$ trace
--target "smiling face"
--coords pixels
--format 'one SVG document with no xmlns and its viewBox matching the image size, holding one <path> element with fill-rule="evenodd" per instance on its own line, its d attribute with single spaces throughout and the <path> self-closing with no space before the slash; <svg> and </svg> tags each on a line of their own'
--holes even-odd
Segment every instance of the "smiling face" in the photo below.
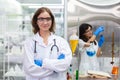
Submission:
<svg viewBox="0 0 120 80">
<path fill-rule="evenodd" d="M 48 12 L 44 11 L 46 12 L 42 12 L 37 18 L 37 24 L 41 32 L 42 31 L 49 31 L 50 28 L 52 24 L 52 19 Z"/>
<path fill-rule="evenodd" d="M 55 28 L 55 21 L 54 16 L 49 8 L 45 7 L 42 7 L 38 9 L 33 16 L 32 21 L 32 25 L 34 34 L 36 34 L 38 32 L 42 31 L 46 31 L 53 32 L 54 34 L 55 30 L 54 32 Z"/>
<path fill-rule="evenodd" d="M 88 38 L 88 39 L 92 37 L 93 33 L 92 35 L 93 32 L 91 27 L 87 27 L 89 28 L 85 31 L 84 36 L 85 34 L 86 38 Z"/>
</svg>

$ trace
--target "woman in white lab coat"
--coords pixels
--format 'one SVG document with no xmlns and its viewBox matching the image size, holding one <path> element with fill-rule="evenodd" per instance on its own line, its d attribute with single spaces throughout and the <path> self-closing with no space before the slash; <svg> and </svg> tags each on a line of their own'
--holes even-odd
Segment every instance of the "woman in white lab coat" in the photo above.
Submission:
<svg viewBox="0 0 120 80">
<path fill-rule="evenodd" d="M 104 26 L 102 26 L 98 27 L 96 31 L 93 33 L 92 28 L 92 26 L 90 24 L 84 23 L 80 25 L 79 30 L 79 50 L 81 54 L 81 59 L 79 69 L 81 71 L 79 71 L 81 75 L 87 76 L 87 72 L 88 70 L 92 70 L 99 71 L 100 67 L 99 69 L 99 63 L 97 59 L 97 58 L 101 53 L 101 48 L 104 42 L 104 37 L 102 34 L 100 37 L 99 42 L 97 42 L 96 38 L 100 33 L 104 31 Z"/>
<path fill-rule="evenodd" d="M 72 58 L 72 54 L 71 50 L 67 41 L 61 37 L 57 36 L 54 34 L 55 24 L 55 20 L 53 15 L 49 9 L 45 7 L 42 7 L 38 9 L 33 16 L 32 21 L 33 30 L 35 34 L 35 35 L 31 37 L 25 41 L 25 46 L 24 44 L 25 50 L 23 64 L 23 68 L 26 76 L 26 80 L 67 80 L 66 71 L 68 68 L 71 62 Z"/>
</svg>

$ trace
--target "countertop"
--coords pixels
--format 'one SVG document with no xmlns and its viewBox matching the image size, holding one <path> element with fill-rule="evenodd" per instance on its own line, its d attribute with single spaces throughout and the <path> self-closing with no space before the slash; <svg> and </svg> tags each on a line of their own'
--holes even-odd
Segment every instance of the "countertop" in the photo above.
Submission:
<svg viewBox="0 0 120 80">
<path fill-rule="evenodd" d="M 79 80 L 116 80 L 120 80 L 120 79 L 118 79 L 118 75 L 112 75 L 112 78 L 108 79 L 110 78 L 98 78 L 100 79 L 92 78 L 79 78 Z M 77 79 L 72 79 L 75 80 Z"/>
</svg>

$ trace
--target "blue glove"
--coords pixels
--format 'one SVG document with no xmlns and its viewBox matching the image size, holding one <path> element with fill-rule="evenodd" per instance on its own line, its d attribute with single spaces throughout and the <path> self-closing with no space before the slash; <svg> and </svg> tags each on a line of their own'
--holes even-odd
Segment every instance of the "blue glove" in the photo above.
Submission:
<svg viewBox="0 0 120 80">
<path fill-rule="evenodd" d="M 98 45 L 100 47 L 102 47 L 103 43 L 104 43 L 105 39 L 103 35 L 101 35 L 99 40 Z"/>
<path fill-rule="evenodd" d="M 65 53 L 64 55 L 63 53 L 59 55 L 57 59 L 65 59 Z"/>
<path fill-rule="evenodd" d="M 42 60 L 34 60 L 34 63 L 39 66 L 42 66 Z"/>
<path fill-rule="evenodd" d="M 100 32 L 103 32 L 104 30 L 104 26 L 99 26 L 94 33 L 94 35 L 98 36 Z"/>
</svg>

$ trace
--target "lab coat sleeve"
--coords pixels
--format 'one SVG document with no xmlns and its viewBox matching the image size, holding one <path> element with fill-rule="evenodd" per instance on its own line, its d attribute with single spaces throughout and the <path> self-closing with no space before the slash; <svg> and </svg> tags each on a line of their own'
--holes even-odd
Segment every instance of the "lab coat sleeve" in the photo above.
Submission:
<svg viewBox="0 0 120 80">
<path fill-rule="evenodd" d="M 34 64 L 34 52 L 33 54 L 34 50 L 34 41 L 32 40 L 27 40 L 25 43 L 24 47 L 25 51 L 24 54 L 23 67 L 25 74 L 29 75 L 36 78 L 42 78 L 50 75 L 54 73 L 52 72 L 54 71 L 46 69 L 42 67 L 40 67 Z"/>
<path fill-rule="evenodd" d="M 64 54 L 65 54 L 65 59 L 59 59 L 61 60 L 55 59 L 49 59 L 47 58 L 43 60 L 43 67 L 49 69 L 50 70 L 54 70 L 56 72 L 62 72 L 67 70 L 71 63 L 72 57 L 72 53 L 70 48 L 69 45 L 65 39 L 61 40 L 60 41 L 60 42 L 58 40 L 57 44 L 59 42 L 60 46 L 60 52 Z"/>
<path fill-rule="evenodd" d="M 79 39 L 79 50 L 81 54 L 84 50 L 85 52 L 85 47 L 83 46 L 87 43 L 83 41 L 84 40 Z"/>
</svg>

